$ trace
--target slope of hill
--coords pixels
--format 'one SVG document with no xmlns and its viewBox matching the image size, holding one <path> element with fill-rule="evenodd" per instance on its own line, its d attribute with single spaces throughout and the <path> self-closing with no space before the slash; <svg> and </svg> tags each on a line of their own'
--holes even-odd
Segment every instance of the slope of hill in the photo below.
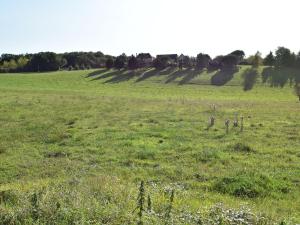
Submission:
<svg viewBox="0 0 300 225">
<path fill-rule="evenodd" d="M 251 91 L 243 91 L 243 73 L 248 67 L 242 67 L 224 86 L 210 86 L 211 79 L 216 73 L 168 70 L 158 72 L 153 69 L 135 72 L 98 70 L 94 71 L 69 71 L 35 74 L 0 74 L 0 200 L 0 220 L 12 223 L 53 223 L 66 224 L 74 222 L 109 224 L 131 224 L 137 221 L 136 201 L 140 181 L 145 181 L 146 199 L 149 193 L 152 203 L 150 212 L 144 212 L 144 220 L 155 225 L 171 219 L 178 223 L 184 217 L 188 224 L 196 224 L 198 212 L 204 212 L 201 218 L 210 215 L 208 208 L 212 207 L 215 214 L 230 218 L 224 210 L 228 207 L 237 209 L 244 204 L 258 215 L 262 212 L 268 221 L 279 221 L 285 219 L 293 224 L 300 221 L 300 201 L 299 180 L 300 168 L 300 108 L 291 88 L 270 88 L 259 80 Z M 171 190 L 175 190 L 175 197 L 170 218 L 166 218 L 170 195 Z M 231 120 L 228 134 L 224 123 L 227 119 Z M 209 128 L 209 118 L 215 117 L 215 124 Z M 238 127 L 232 126 L 236 117 L 239 121 Z M 245 119 L 241 132 L 241 117 Z M 221 202 L 223 206 L 212 206 Z"/>
</svg>

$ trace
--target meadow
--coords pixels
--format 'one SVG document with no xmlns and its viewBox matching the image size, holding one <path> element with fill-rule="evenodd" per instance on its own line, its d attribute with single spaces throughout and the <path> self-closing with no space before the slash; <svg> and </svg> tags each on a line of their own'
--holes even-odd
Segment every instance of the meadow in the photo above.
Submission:
<svg viewBox="0 0 300 225">
<path fill-rule="evenodd" d="M 188 71 L 169 68 L 159 72 L 153 69 L 136 71 L 96 70 L 66 71 L 43 73 L 0 74 L 0 224 L 135 224 L 140 220 L 137 208 L 141 207 L 136 199 L 141 195 L 140 184 L 144 180 L 144 201 L 148 208 L 143 210 L 143 224 L 300 224 L 300 105 L 291 87 L 272 88 L 262 83 L 260 74 L 253 89 L 249 91 L 243 91 L 243 73 L 248 68 L 244 65 L 224 86 L 210 86 L 210 80 L 215 73 Z M 244 129 L 232 125 L 235 118 L 244 118 Z M 227 134 L 224 123 L 226 119 L 231 120 Z M 215 118 L 214 126 L 208 127 L 210 116 Z"/>
</svg>

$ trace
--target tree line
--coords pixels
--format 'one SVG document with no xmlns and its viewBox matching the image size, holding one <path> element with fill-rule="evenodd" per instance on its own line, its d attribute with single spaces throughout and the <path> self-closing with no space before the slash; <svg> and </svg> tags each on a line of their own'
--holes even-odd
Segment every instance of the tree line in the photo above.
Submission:
<svg viewBox="0 0 300 225">
<path fill-rule="evenodd" d="M 163 69 L 169 66 L 178 66 L 179 69 L 188 68 L 194 68 L 199 70 L 206 69 L 211 70 L 228 69 L 232 69 L 238 65 L 261 65 L 277 67 L 282 67 L 299 68 L 300 60 L 300 52 L 296 54 L 292 52 L 287 48 L 283 47 L 279 47 L 274 54 L 271 51 L 264 59 L 259 52 L 246 58 L 243 50 L 236 50 L 226 55 L 221 55 L 211 58 L 210 55 L 203 53 L 199 53 L 196 57 L 184 55 L 160 55 L 156 57 L 151 56 L 149 53 L 144 53 L 134 56 L 135 55 L 128 56 L 124 53 L 118 56 L 105 55 L 101 52 L 74 52 L 58 54 L 53 52 L 42 52 L 34 54 L 22 54 L 18 55 L 12 54 L 2 54 L 0 57 L 0 72 L 38 72 L 62 70 L 74 70 L 96 68 L 106 67 L 108 69 L 126 69 L 133 70 L 146 67 L 154 67 L 157 69 Z"/>
<path fill-rule="evenodd" d="M 41 72 L 63 70 L 75 70 L 84 69 L 97 68 L 104 67 L 106 61 L 109 56 L 104 55 L 102 52 L 72 52 L 68 53 L 58 54 L 51 52 L 41 52 L 34 54 L 22 54 L 18 55 L 10 54 L 2 54 L 0 58 L 0 72 L 4 73 L 17 72 Z"/>
<path fill-rule="evenodd" d="M 212 78 L 212 83 L 217 85 L 225 83 L 232 78 L 233 74 L 239 69 L 238 65 L 251 65 L 244 75 L 244 90 L 250 90 L 253 86 L 256 80 L 259 66 L 265 66 L 262 72 L 262 79 L 263 83 L 269 83 L 274 87 L 283 87 L 287 84 L 294 85 L 296 94 L 300 97 L 300 51 L 297 55 L 289 49 L 284 47 L 278 47 L 274 53 L 271 51 L 266 57 L 262 57 L 260 53 L 246 57 L 243 50 L 236 50 L 226 55 L 221 55 L 211 58 L 209 54 L 200 53 L 195 57 L 184 55 L 157 55 L 155 58 L 148 53 L 141 53 L 135 56 L 134 55 L 128 56 L 124 53 L 118 56 L 105 55 L 101 52 L 74 52 L 58 54 L 51 52 L 42 52 L 34 54 L 22 54 L 18 55 L 12 54 L 2 54 L 0 58 L 0 72 L 4 73 L 17 72 L 39 72 L 63 70 L 75 70 L 97 68 L 115 69 L 119 70 L 123 69 L 134 70 L 147 67 L 153 67 L 158 70 L 162 70 L 168 67 L 178 67 L 179 70 L 187 69 L 215 71 L 220 71 Z"/>
</svg>

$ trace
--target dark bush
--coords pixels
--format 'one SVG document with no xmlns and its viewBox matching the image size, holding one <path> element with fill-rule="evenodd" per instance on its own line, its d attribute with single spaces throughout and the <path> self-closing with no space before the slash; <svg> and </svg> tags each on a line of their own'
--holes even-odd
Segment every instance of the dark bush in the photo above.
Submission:
<svg viewBox="0 0 300 225">
<path fill-rule="evenodd" d="M 106 62 L 106 68 L 109 69 L 113 68 L 114 64 L 114 61 L 111 57 L 107 59 Z"/>
<path fill-rule="evenodd" d="M 229 147 L 231 151 L 232 150 L 236 152 L 241 152 L 248 153 L 255 152 L 255 150 L 251 147 L 243 143 L 239 143 L 241 142 L 234 144 L 234 145 Z"/>
<path fill-rule="evenodd" d="M 156 58 L 153 62 L 153 67 L 157 68 L 155 69 L 161 70 L 165 69 L 168 65 L 168 61 L 169 61 L 168 57 L 163 57 L 159 58 Z"/>
<path fill-rule="evenodd" d="M 213 188 L 214 190 L 223 194 L 228 194 L 232 195 L 236 197 L 249 198 L 253 198 L 270 196 L 275 195 L 279 193 L 286 193 L 290 191 L 289 185 L 284 181 L 279 181 L 271 178 L 264 175 L 258 174 L 249 174 L 241 173 L 234 176 L 222 178 L 214 184 Z"/>
</svg>

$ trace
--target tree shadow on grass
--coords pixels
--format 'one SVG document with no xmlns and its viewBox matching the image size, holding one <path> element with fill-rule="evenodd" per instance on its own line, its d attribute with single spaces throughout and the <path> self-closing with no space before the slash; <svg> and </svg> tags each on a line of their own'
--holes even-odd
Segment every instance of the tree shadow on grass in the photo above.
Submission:
<svg viewBox="0 0 300 225">
<path fill-rule="evenodd" d="M 131 70 L 133 71 L 127 71 L 126 73 L 116 74 L 115 76 L 108 80 L 103 83 L 118 83 L 127 81 L 137 76 L 140 76 L 141 75 L 141 71 L 135 71 Z"/>
<path fill-rule="evenodd" d="M 119 74 L 120 75 L 121 73 L 122 75 L 125 70 L 119 70 L 121 71 L 117 70 L 110 70 L 110 72 L 102 73 L 101 74 L 103 75 L 93 78 L 92 81 L 103 79 L 110 78 L 108 77 L 112 77 Z"/>
<path fill-rule="evenodd" d="M 229 68 L 227 69 L 223 69 L 217 72 L 211 79 L 211 84 L 214 85 L 218 86 L 222 86 L 229 82 L 233 77 L 234 73 L 236 73 L 238 70 L 238 68 L 234 68 L 230 69 Z"/>
<path fill-rule="evenodd" d="M 293 78 L 297 76 L 295 75 L 300 73 L 296 70 L 292 68 L 282 68 L 270 67 L 266 67 L 262 72 L 262 77 L 263 83 L 270 83 L 270 86 L 273 87 L 279 87 L 283 88 L 288 82 L 289 81 L 290 86 L 292 86 L 295 78 Z"/>
<path fill-rule="evenodd" d="M 97 70 L 90 73 L 86 75 L 86 78 L 97 76 L 105 73 L 110 70 L 106 69 L 102 70 L 104 69 L 100 70 Z"/>
<path fill-rule="evenodd" d="M 168 67 L 160 71 L 159 74 L 160 75 L 164 76 L 165 75 L 169 75 L 176 71 L 177 67 L 173 66 L 169 66 L 171 67 Z"/>
<path fill-rule="evenodd" d="M 191 71 L 190 67 L 189 69 L 179 70 L 176 71 L 170 74 L 169 75 L 166 81 L 165 82 L 166 84 L 172 82 L 178 78 L 182 77 L 183 76 Z"/>
<path fill-rule="evenodd" d="M 140 82 L 150 78 L 159 74 L 159 70 L 155 69 L 152 69 L 148 70 L 141 74 L 140 77 L 134 82 Z"/>
<path fill-rule="evenodd" d="M 190 70 L 183 78 L 179 83 L 179 85 L 183 85 L 188 83 L 198 75 L 202 73 L 204 71 L 202 70 Z"/>
<path fill-rule="evenodd" d="M 258 76 L 258 72 L 257 69 L 253 68 L 249 69 L 247 69 L 242 75 L 243 79 L 244 79 L 243 83 L 243 87 L 244 91 L 247 91 L 252 90 L 256 82 Z"/>
</svg>

